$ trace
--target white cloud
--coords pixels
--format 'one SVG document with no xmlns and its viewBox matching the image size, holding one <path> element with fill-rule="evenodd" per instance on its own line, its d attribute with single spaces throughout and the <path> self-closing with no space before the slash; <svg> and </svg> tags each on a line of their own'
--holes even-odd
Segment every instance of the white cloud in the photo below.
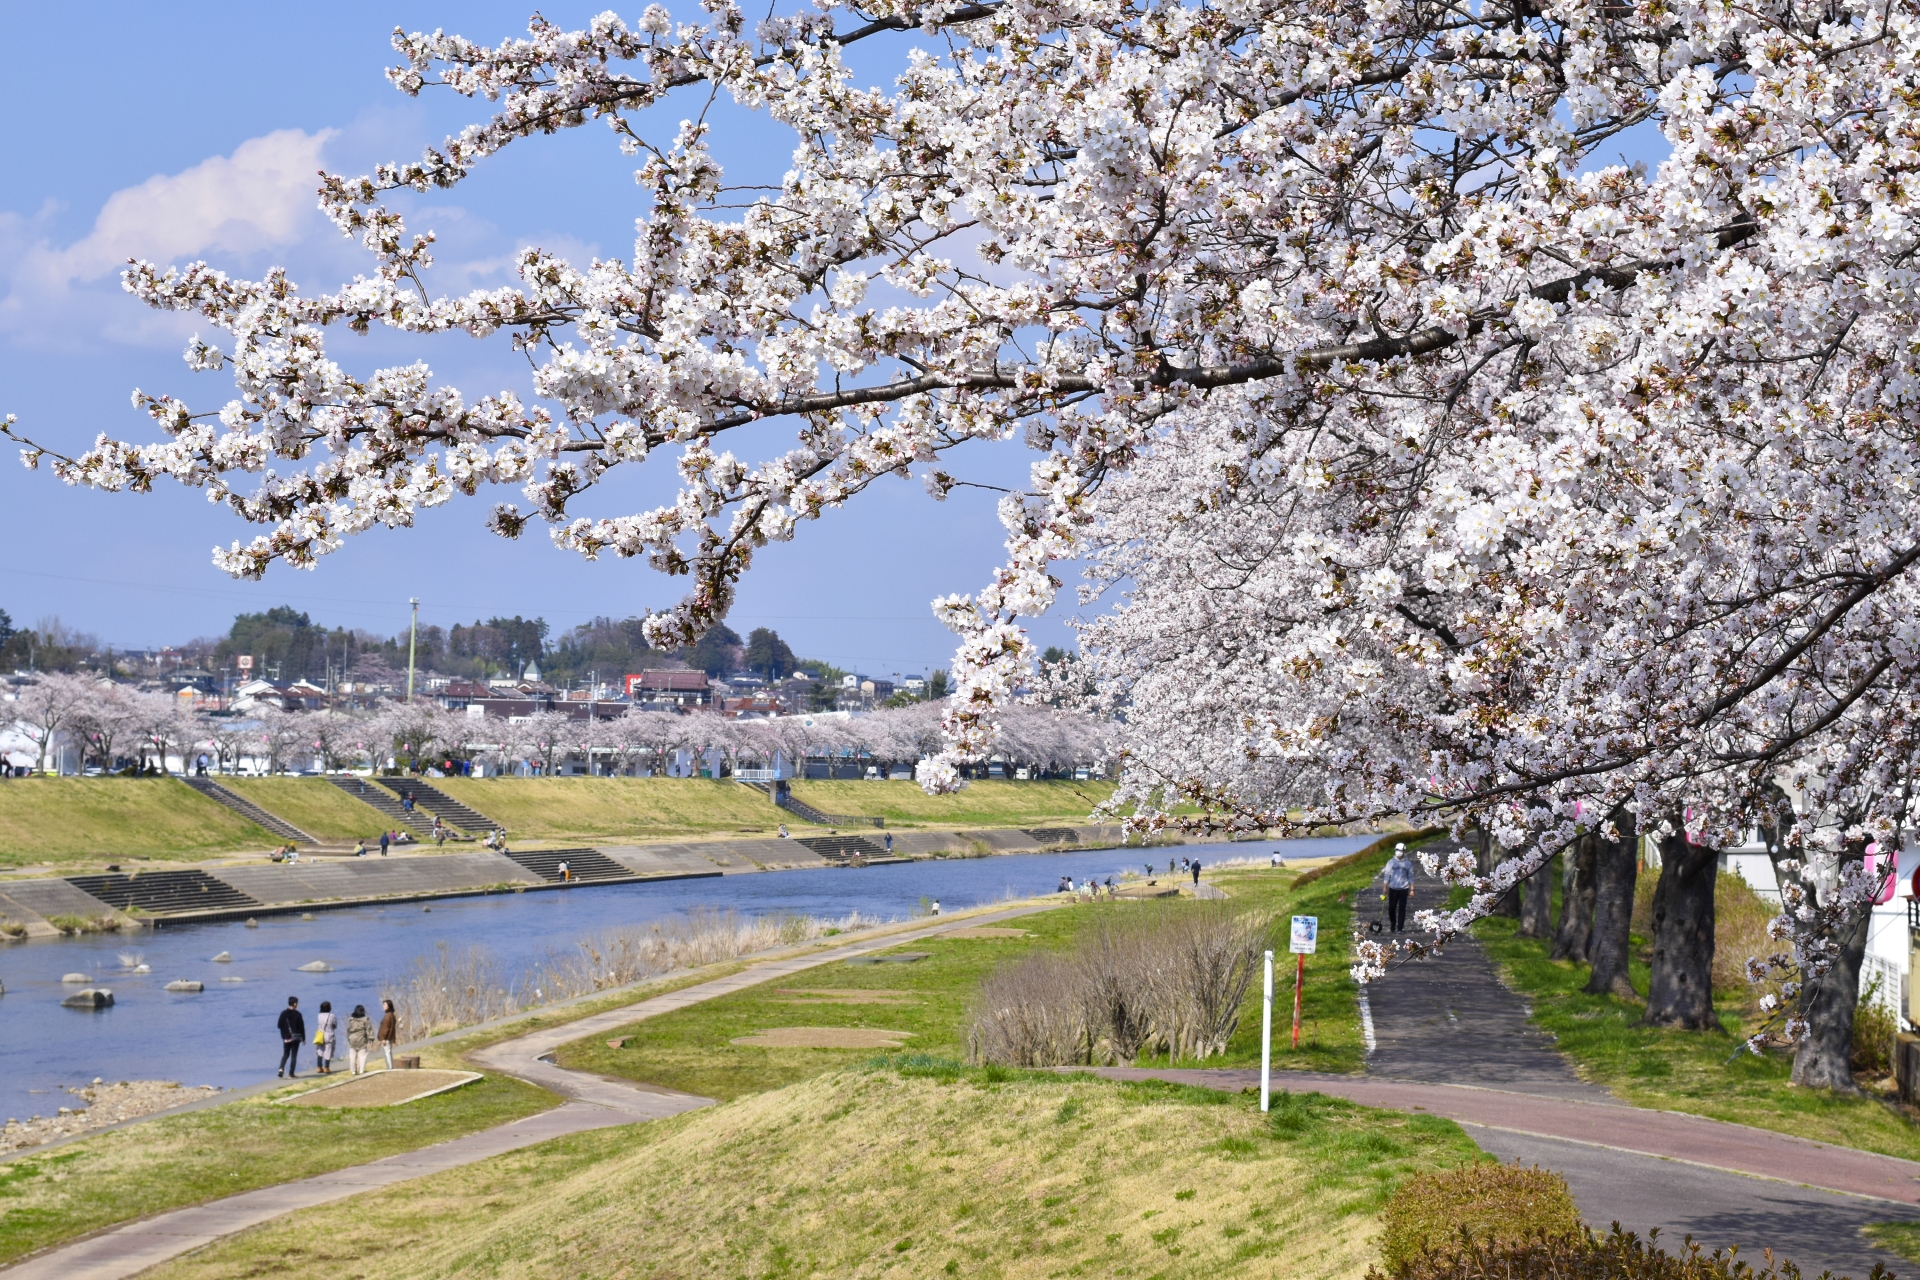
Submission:
<svg viewBox="0 0 1920 1280">
<path fill-rule="evenodd" d="M 116 311 L 127 302 L 114 282 L 108 289 L 88 288 L 113 279 L 129 257 L 171 264 L 209 255 L 243 256 L 285 248 L 316 235 L 334 233 L 317 209 L 315 196 L 323 150 L 336 131 L 305 132 L 291 128 L 246 140 L 228 156 L 215 156 L 174 175 L 158 175 L 114 193 L 105 201 L 89 234 L 64 248 L 32 235 L 27 220 L 9 216 L 0 228 L 0 272 L 9 277 L 7 295 L 0 302 L 0 328 L 45 339 L 71 326 L 75 307 L 96 317 L 77 326 L 98 335 L 102 324 L 93 304 L 110 291 Z M 116 338 L 138 342 L 160 336 L 151 326 L 135 324 L 131 332 L 106 319 Z M 168 323 L 166 341 L 176 340 Z M 65 313 L 69 323 L 52 323 Z"/>
</svg>

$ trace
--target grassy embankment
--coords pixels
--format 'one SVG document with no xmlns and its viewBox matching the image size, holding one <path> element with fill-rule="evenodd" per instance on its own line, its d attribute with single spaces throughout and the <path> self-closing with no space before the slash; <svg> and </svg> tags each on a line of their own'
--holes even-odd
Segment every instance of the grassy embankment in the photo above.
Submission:
<svg viewBox="0 0 1920 1280">
<path fill-rule="evenodd" d="M 771 836 L 783 820 L 799 835 L 812 830 L 775 807 L 764 794 L 730 780 L 562 777 L 540 778 L 435 779 L 432 785 L 505 826 L 516 840 L 558 843 L 581 841 L 625 842 L 739 835 Z M 890 827 L 943 827 L 1049 825 L 1080 822 L 1111 790 L 1110 784 L 1051 782 L 977 782 L 955 795 L 929 798 L 914 782 L 795 782 L 794 795 L 826 812 L 885 817 Z"/>
<path fill-rule="evenodd" d="M 1848 1097 L 1790 1086 L 1791 1053 L 1772 1050 L 1762 1057 L 1741 1050 L 1742 1038 L 1758 1025 L 1751 988 L 1737 974 L 1745 959 L 1771 949 L 1761 930 L 1772 911 L 1736 877 L 1722 873 L 1717 888 L 1715 1004 L 1723 1032 L 1662 1031 L 1641 1025 L 1642 1003 L 1582 993 L 1590 968 L 1548 959 L 1549 942 L 1514 937 L 1518 922 L 1506 917 L 1484 920 L 1474 929 L 1510 985 L 1531 997 L 1534 1023 L 1551 1032 L 1582 1074 L 1634 1105 L 1684 1112 L 1911 1159 L 1920 1159 L 1920 1133 L 1909 1119 L 1872 1097 Z M 1632 982 L 1639 993 L 1647 991 L 1651 883 L 1642 884 L 1633 937 Z M 1657 871 L 1644 871 L 1642 882 L 1654 880 Z"/>
<path fill-rule="evenodd" d="M 657 1124 L 589 1133 L 279 1220 L 150 1273 L 165 1280 L 213 1280 L 297 1268 L 399 1277 L 645 1275 L 1021 1276 L 1100 1275 L 1353 1277 L 1375 1259 L 1378 1209 L 1408 1174 L 1476 1159 L 1473 1145 L 1450 1121 L 1366 1110 L 1325 1099 L 1287 1099 L 1269 1121 L 1249 1098 L 1203 1090 L 906 1064 L 849 1069 Z"/>
<path fill-rule="evenodd" d="M 544 1090 L 509 1078 L 489 1076 L 476 1084 L 401 1107 L 342 1111 L 272 1105 L 272 1100 L 318 1083 L 317 1077 L 294 1088 L 106 1132 L 40 1153 L 0 1159 L 0 1266 L 29 1253 L 116 1223 L 414 1150 L 546 1110 L 559 1100 Z M 457 1053 L 426 1051 L 426 1066 L 461 1066 Z"/>
<path fill-rule="evenodd" d="M 1025 936 L 981 938 L 935 936 L 893 950 L 928 953 L 917 963 L 830 964 L 780 982 L 753 987 L 561 1048 L 558 1060 L 565 1066 L 675 1088 L 725 1100 L 779 1087 L 871 1058 L 874 1047 L 818 1048 L 734 1043 L 783 1026 L 895 1032 L 902 1052 L 954 1059 L 964 1057 L 966 1008 L 981 980 L 995 967 L 1034 947 L 1066 947 L 1102 913 L 1166 909 L 1171 904 L 1125 902 L 1072 905 L 1006 922 Z M 1294 870 L 1248 869 L 1208 877 L 1238 900 L 1275 913 L 1283 930 L 1287 914 L 1317 914 L 1325 944 L 1308 962 L 1301 1049 L 1292 1050 L 1284 1035 L 1291 1012 L 1292 967 L 1280 933 L 1276 947 L 1275 1065 L 1279 1068 L 1358 1072 L 1364 1057 L 1345 945 L 1354 893 L 1369 881 L 1389 854 L 1384 849 L 1336 866 L 1296 891 Z M 1240 1066 L 1258 1064 L 1261 992 L 1256 976 L 1226 1056 L 1191 1065 Z"/>
<path fill-rule="evenodd" d="M 78 778 L 38 777 L 0 782 L 0 870 L 52 867 L 65 874 L 100 869 L 101 864 L 138 858 L 186 863 L 223 853 L 271 848 L 276 838 L 230 810 L 170 778 Z"/>
<path fill-rule="evenodd" d="M 358 838 L 376 842 L 382 830 L 392 825 L 378 810 L 348 794 L 323 777 L 273 777 L 267 778 L 219 777 L 217 783 L 325 842 L 350 844 Z"/>
</svg>

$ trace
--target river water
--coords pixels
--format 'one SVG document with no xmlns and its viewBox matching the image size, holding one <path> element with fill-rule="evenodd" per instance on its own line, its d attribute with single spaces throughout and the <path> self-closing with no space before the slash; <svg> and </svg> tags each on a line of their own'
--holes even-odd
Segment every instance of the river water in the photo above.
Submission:
<svg viewBox="0 0 1920 1280">
<path fill-rule="evenodd" d="M 1103 876 L 1141 869 L 1149 856 L 1163 869 L 1169 857 L 1244 858 L 1276 851 L 1289 858 L 1346 854 L 1377 837 L 1359 836 L 1146 850 L 1117 849 L 918 862 L 865 868 L 776 872 L 448 900 L 320 911 L 310 921 L 291 915 L 261 917 L 255 929 L 238 921 L 18 943 L 0 949 L 0 1119 L 46 1114 L 75 1101 L 60 1089 L 93 1080 L 157 1079 L 234 1088 L 270 1077 L 280 1049 L 275 1021 L 288 996 L 298 996 L 311 1033 L 320 1001 L 329 999 L 342 1020 L 356 1002 L 376 1009 L 381 983 L 402 976 L 440 943 L 487 946 L 507 973 L 517 973 L 586 937 L 700 908 L 838 918 L 853 912 L 886 920 L 908 917 L 928 897 L 947 911 L 1054 891 L 1061 876 Z M 60 981 L 68 973 L 83 973 L 116 996 L 111 1009 L 84 1012 L 61 1007 L 62 998 L 81 987 Z M 202 994 L 167 993 L 163 986 L 178 977 L 205 982 Z M 297 967 L 317 960 L 333 966 L 330 973 L 301 973 Z M 148 973 L 130 972 L 122 955 L 148 964 Z M 311 1045 L 301 1055 L 302 1072 L 312 1069 Z M 231 963 L 210 962 L 222 951 L 231 953 Z"/>
</svg>

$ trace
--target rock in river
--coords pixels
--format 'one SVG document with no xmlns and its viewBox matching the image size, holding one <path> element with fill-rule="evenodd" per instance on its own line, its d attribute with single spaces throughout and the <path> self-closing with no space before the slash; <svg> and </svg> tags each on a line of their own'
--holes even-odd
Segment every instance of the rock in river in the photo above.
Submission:
<svg viewBox="0 0 1920 1280">
<path fill-rule="evenodd" d="M 333 970 L 333 966 L 323 961 L 317 960 L 297 967 L 296 971 L 318 973 L 329 972 Z"/>
<path fill-rule="evenodd" d="M 83 985 L 92 982 L 91 976 L 81 973 L 70 973 L 63 975 L 61 980 L 63 984 L 72 984 Z"/>
<path fill-rule="evenodd" d="M 204 985 L 201 981 L 180 979 L 172 981 L 166 984 L 164 989 L 169 992 L 197 993 L 204 991 Z"/>
<path fill-rule="evenodd" d="M 84 1009 L 103 1009 L 114 1005 L 113 993 L 107 989 L 88 988 L 77 992 L 65 998 L 62 1002 L 64 1007 Z"/>
<path fill-rule="evenodd" d="M 230 963 L 232 958 L 229 952 L 223 951 L 212 958 L 212 962 L 217 963 Z"/>
</svg>

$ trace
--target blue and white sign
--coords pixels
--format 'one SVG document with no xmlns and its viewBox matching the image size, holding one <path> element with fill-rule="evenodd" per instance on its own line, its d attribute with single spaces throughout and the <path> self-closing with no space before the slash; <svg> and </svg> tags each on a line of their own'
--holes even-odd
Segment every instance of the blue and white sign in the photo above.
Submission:
<svg viewBox="0 0 1920 1280">
<path fill-rule="evenodd" d="M 1290 952 L 1300 954 L 1314 954 L 1317 949 L 1317 917 L 1309 916 L 1293 916 L 1291 919 Z"/>
</svg>

